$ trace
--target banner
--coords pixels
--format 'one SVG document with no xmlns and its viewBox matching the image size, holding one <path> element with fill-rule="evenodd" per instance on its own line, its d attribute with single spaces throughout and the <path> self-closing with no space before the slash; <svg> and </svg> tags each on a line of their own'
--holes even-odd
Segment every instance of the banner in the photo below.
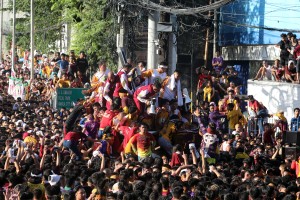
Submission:
<svg viewBox="0 0 300 200">
<path fill-rule="evenodd" d="M 24 100 L 26 94 L 25 92 L 25 88 L 28 84 L 23 82 L 23 80 L 11 77 L 10 77 L 9 81 L 8 94 L 13 96 L 15 100 L 16 99 L 19 97 L 23 100 Z"/>
</svg>

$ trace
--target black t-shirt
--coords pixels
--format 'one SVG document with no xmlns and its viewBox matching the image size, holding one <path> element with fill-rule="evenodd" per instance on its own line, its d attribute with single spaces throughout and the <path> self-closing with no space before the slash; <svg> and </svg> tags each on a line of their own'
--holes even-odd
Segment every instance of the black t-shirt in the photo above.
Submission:
<svg viewBox="0 0 300 200">
<path fill-rule="evenodd" d="M 88 63 L 87 59 L 83 58 L 78 58 L 76 62 L 77 67 L 77 71 L 78 70 L 83 74 L 85 74 L 88 68 Z"/>
<path fill-rule="evenodd" d="M 242 79 L 237 76 L 232 76 L 228 78 L 229 83 L 230 82 L 232 82 L 237 86 L 241 86 L 243 83 Z"/>
<path fill-rule="evenodd" d="M 295 74 L 297 71 L 295 66 L 294 68 L 290 69 L 287 70 L 292 74 Z"/>
<path fill-rule="evenodd" d="M 279 46 L 281 50 L 280 55 L 281 56 L 289 56 L 289 51 L 288 53 L 287 49 L 291 49 L 291 46 L 290 41 L 287 41 L 285 42 L 281 40 L 277 45 Z"/>
<path fill-rule="evenodd" d="M 54 58 L 53 57 L 52 62 L 56 62 L 62 59 L 59 57 L 56 58 Z"/>
</svg>

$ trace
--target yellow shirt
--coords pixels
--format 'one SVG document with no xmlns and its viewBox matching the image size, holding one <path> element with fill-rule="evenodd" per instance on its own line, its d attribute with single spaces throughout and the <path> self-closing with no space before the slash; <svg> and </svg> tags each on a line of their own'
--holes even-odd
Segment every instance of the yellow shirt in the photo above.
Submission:
<svg viewBox="0 0 300 200">
<path fill-rule="evenodd" d="M 156 120 L 155 124 L 156 126 L 156 130 L 161 130 L 161 129 L 167 121 L 169 117 L 169 112 L 166 110 L 162 109 L 161 112 L 160 110 L 156 116 Z"/>
<path fill-rule="evenodd" d="M 285 114 L 281 113 L 280 114 L 279 112 L 273 115 L 276 116 L 280 119 L 279 120 L 285 121 L 286 123 L 287 120 L 284 115 Z"/>
<path fill-rule="evenodd" d="M 233 99 L 229 99 L 226 101 L 226 105 L 230 104 L 228 103 L 233 103 L 234 104 L 234 108 L 236 108 L 238 103 L 237 100 Z"/>
<path fill-rule="evenodd" d="M 147 70 L 141 73 L 143 74 L 141 75 L 143 79 L 144 78 L 150 78 L 152 76 L 153 70 L 151 70 L 153 69 Z"/>
<path fill-rule="evenodd" d="M 64 80 L 60 79 L 57 84 L 58 84 L 58 87 L 61 88 L 69 88 L 70 86 L 71 85 L 69 80 Z"/>
<path fill-rule="evenodd" d="M 50 66 L 45 66 L 42 71 L 43 71 L 43 75 L 44 74 L 49 78 L 51 74 L 52 70 Z"/>
<path fill-rule="evenodd" d="M 163 127 L 159 133 L 162 137 L 169 141 L 171 141 L 172 137 L 172 136 L 176 131 L 176 126 L 174 122 L 170 121 Z"/>
<path fill-rule="evenodd" d="M 124 150 L 125 154 L 127 154 L 134 153 L 131 147 L 132 147 L 132 139 L 131 137 L 127 144 Z"/>
<path fill-rule="evenodd" d="M 244 116 L 243 115 L 240 110 L 231 110 L 233 111 L 229 111 L 227 115 L 227 119 L 229 120 L 229 128 L 233 130 L 234 128 L 235 130 L 235 125 L 239 123 L 240 118 Z"/>
</svg>

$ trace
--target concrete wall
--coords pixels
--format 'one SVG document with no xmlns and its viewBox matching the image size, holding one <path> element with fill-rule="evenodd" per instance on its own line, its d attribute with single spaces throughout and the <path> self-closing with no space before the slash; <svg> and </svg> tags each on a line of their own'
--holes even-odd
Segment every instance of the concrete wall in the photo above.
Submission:
<svg viewBox="0 0 300 200">
<path fill-rule="evenodd" d="M 222 55 L 225 61 L 226 60 L 239 60 L 250 61 L 257 60 L 255 61 L 264 60 L 271 60 L 280 59 L 280 49 L 275 47 L 275 45 L 246 45 L 242 46 L 230 46 L 222 47 Z"/>
<path fill-rule="evenodd" d="M 271 114 L 280 111 L 278 110 L 283 110 L 285 115 L 289 122 L 293 116 L 293 109 L 300 106 L 300 85 L 296 84 L 280 82 L 266 81 L 256 81 L 248 80 L 248 95 L 253 95 L 255 99 L 264 104 L 267 108 Z"/>
</svg>

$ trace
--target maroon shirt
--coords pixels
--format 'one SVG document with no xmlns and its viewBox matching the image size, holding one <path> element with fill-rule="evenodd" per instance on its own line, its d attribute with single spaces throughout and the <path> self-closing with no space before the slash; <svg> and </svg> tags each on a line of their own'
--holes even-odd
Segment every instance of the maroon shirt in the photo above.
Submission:
<svg viewBox="0 0 300 200">
<path fill-rule="evenodd" d="M 72 131 L 68 132 L 64 137 L 64 140 L 70 140 L 78 142 L 80 139 L 85 139 L 88 137 L 83 133 L 73 132 Z"/>
<path fill-rule="evenodd" d="M 272 129 L 268 129 L 270 130 L 265 131 L 263 136 L 264 140 L 264 144 L 269 144 L 273 145 L 272 135 L 273 136 L 274 135 L 274 131 Z"/>
</svg>

